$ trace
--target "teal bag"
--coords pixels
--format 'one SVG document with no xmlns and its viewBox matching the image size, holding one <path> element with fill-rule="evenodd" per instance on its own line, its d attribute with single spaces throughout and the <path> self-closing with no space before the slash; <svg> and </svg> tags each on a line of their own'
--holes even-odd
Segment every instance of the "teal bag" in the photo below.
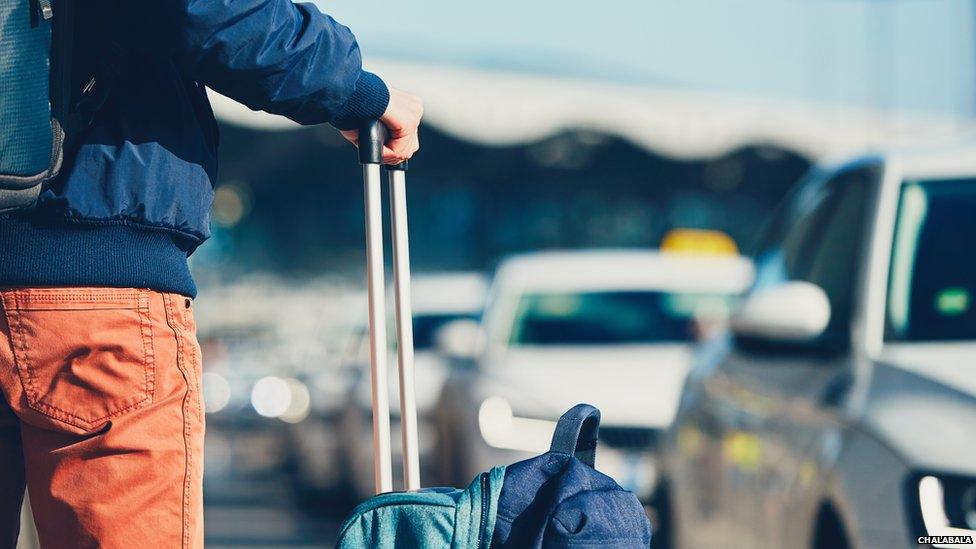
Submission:
<svg viewBox="0 0 976 549">
<path fill-rule="evenodd" d="M 36 199 L 43 183 L 55 175 L 60 167 L 62 136 L 52 111 L 51 96 L 52 21 L 54 14 L 50 0 L 0 0 L 0 212 L 28 205 Z"/>
<path fill-rule="evenodd" d="M 109 25 L 98 20 L 111 8 L 105 0 L 0 0 L 0 213 L 26 208 L 34 204 L 47 185 L 56 178 L 64 162 L 65 152 L 75 146 L 105 100 L 117 76 L 121 49 L 104 29 Z"/>
<path fill-rule="evenodd" d="M 650 545 L 652 533 L 648 517 L 636 496 L 620 487 L 614 480 L 594 469 L 600 417 L 599 411 L 590 405 L 580 404 L 567 411 L 557 422 L 550 451 L 539 456 L 481 474 L 467 489 L 439 488 L 409 492 L 391 492 L 377 495 L 357 507 L 340 531 L 337 547 L 341 549 L 379 548 L 384 549 L 558 549 L 606 547 L 613 549 L 646 549 Z"/>
<path fill-rule="evenodd" d="M 378 548 L 383 549 L 423 549 L 444 548 L 467 549 L 487 549 L 491 541 L 497 516 L 497 506 L 505 474 L 505 467 L 496 467 L 476 478 L 467 489 L 435 488 L 412 492 L 391 492 L 378 495 L 360 504 L 342 526 L 336 546 L 340 549 Z"/>
</svg>

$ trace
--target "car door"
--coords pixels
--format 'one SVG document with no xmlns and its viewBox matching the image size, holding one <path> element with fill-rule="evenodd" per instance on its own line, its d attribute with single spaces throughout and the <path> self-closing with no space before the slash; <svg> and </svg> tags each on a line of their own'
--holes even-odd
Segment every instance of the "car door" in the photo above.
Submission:
<svg viewBox="0 0 976 549">
<path fill-rule="evenodd" d="M 836 444 L 838 429 L 837 407 L 842 401 L 852 375 L 850 347 L 851 320 L 858 269 L 864 245 L 869 205 L 881 173 L 875 165 L 862 165 L 811 180 L 795 194 L 758 257 L 757 290 L 790 281 L 806 281 L 822 287 L 831 303 L 832 317 L 821 339 L 807 345 L 789 347 L 737 340 L 704 385 L 712 406 L 720 475 L 717 485 L 725 530 L 736 539 L 736 545 L 754 547 L 792 547 L 794 542 L 786 536 L 802 526 L 795 521 L 816 487 L 824 445 Z"/>
</svg>

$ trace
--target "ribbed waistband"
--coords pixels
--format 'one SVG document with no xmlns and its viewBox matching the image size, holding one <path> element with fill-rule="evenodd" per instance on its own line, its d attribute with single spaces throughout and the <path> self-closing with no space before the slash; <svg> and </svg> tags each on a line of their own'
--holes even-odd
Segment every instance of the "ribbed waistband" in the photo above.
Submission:
<svg viewBox="0 0 976 549">
<path fill-rule="evenodd" d="M 0 287 L 27 287 L 102 286 L 122 288 L 143 288 L 195 297 L 197 290 L 189 270 L 186 252 L 180 249 L 171 236 L 163 232 L 139 229 L 123 225 L 89 226 L 39 226 L 25 220 L 15 219 L 0 219 Z"/>
</svg>

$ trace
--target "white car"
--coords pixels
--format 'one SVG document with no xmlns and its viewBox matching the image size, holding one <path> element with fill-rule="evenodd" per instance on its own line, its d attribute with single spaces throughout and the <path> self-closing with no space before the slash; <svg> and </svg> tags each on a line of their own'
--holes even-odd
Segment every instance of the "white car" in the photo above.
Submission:
<svg viewBox="0 0 976 549">
<path fill-rule="evenodd" d="M 473 321 L 480 318 L 487 290 L 487 281 L 483 275 L 476 273 L 415 274 L 412 281 L 413 329 L 415 353 L 415 383 L 421 463 L 421 479 L 426 484 L 435 477 L 438 466 L 436 447 L 438 442 L 431 416 L 448 373 L 448 364 L 435 348 L 436 335 L 441 327 L 456 321 Z M 364 327 L 355 360 L 349 366 L 355 374 L 338 422 L 338 438 L 344 477 L 355 497 L 362 500 L 374 493 L 371 389 L 368 338 Z M 395 487 L 402 483 L 402 458 L 399 425 L 399 393 L 396 355 L 390 353 L 388 360 L 389 397 L 392 416 L 391 423 Z M 391 322 L 388 332 L 392 349 L 395 335 Z"/>
<path fill-rule="evenodd" d="M 777 215 L 757 256 L 757 284 L 734 317 L 730 337 L 716 339 L 702 353 L 689 376 L 675 423 L 662 443 L 663 469 L 656 505 L 662 520 L 655 534 L 656 547 L 708 548 L 715 547 L 846 549 L 850 548 L 973 547 L 976 529 L 976 146 L 866 156 L 815 168 Z"/>
<path fill-rule="evenodd" d="M 692 346 L 710 326 L 723 323 L 737 296 L 752 282 L 752 263 L 742 257 L 647 251 L 598 251 L 537 252 L 508 259 L 497 270 L 479 336 L 479 349 L 467 367 L 455 369 L 444 390 L 438 411 L 443 482 L 463 486 L 480 471 L 546 451 L 557 417 L 577 402 L 591 403 L 603 411 L 597 467 L 643 498 L 650 495 L 654 472 L 650 452 L 660 431 L 670 426 L 689 363 Z M 463 339 L 464 325 L 445 327 L 444 345 L 457 347 L 450 339 Z"/>
</svg>

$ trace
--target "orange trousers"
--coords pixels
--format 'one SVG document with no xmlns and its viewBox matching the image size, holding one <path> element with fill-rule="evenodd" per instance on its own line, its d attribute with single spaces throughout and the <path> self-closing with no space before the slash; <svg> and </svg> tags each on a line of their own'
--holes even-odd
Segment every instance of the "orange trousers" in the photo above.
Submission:
<svg viewBox="0 0 976 549">
<path fill-rule="evenodd" d="M 85 288 L 0 289 L 0 390 L 0 549 L 15 547 L 25 484 L 43 548 L 195 548 L 203 546 L 202 485 L 204 418 L 200 392 L 201 360 L 190 300 L 182 296 L 138 289 Z"/>
</svg>

